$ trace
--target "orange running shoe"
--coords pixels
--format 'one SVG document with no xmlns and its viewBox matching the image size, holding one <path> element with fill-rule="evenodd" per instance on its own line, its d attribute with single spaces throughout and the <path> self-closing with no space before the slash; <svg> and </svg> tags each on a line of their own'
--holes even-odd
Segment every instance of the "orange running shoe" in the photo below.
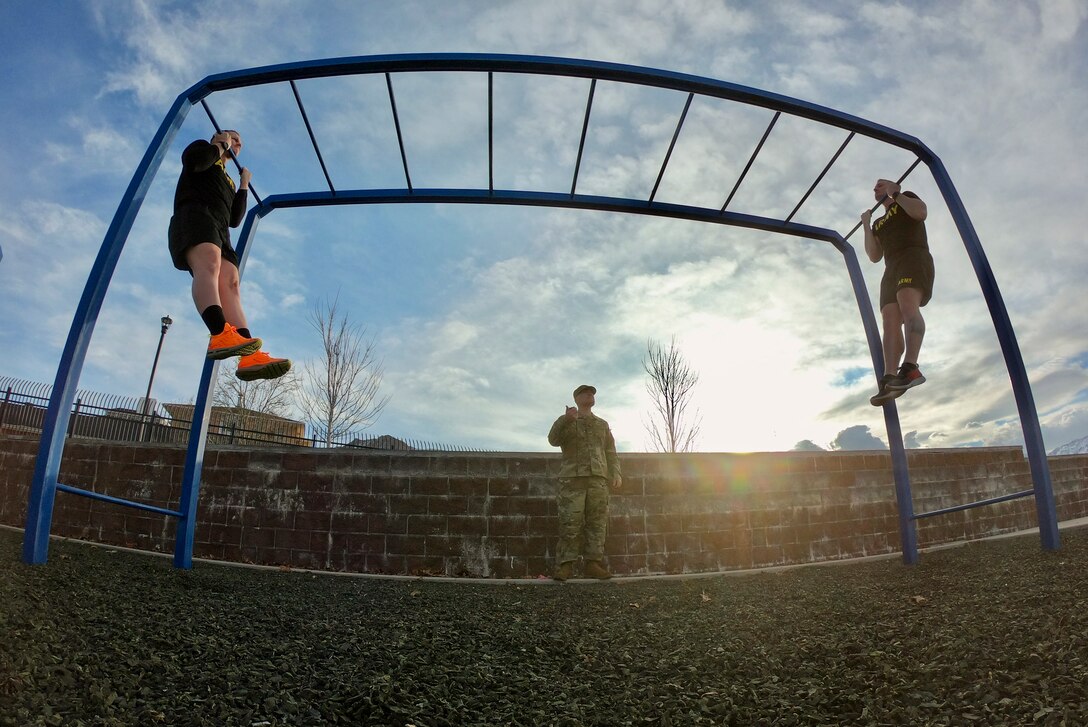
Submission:
<svg viewBox="0 0 1088 727">
<path fill-rule="evenodd" d="M 239 362 L 236 374 L 239 379 L 245 381 L 250 381 L 258 379 L 274 379 L 284 375 L 290 370 L 292 364 L 289 359 L 272 357 L 263 351 L 259 351 L 242 357 Z"/>
<path fill-rule="evenodd" d="M 220 360 L 235 356 L 241 356 L 254 353 L 261 348 L 262 342 L 260 338 L 246 338 L 239 334 L 236 327 L 227 323 L 222 332 L 211 336 L 207 352 L 207 359 Z"/>
</svg>

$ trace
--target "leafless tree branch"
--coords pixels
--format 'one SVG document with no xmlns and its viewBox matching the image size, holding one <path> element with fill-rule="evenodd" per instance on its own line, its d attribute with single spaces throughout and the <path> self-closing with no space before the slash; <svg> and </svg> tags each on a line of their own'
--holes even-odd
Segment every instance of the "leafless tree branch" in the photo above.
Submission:
<svg viewBox="0 0 1088 727">
<path fill-rule="evenodd" d="M 654 410 L 649 422 L 645 424 L 655 450 L 666 452 L 681 452 L 692 451 L 700 429 L 701 418 L 697 409 L 689 420 L 688 410 L 699 376 L 685 360 L 673 336 L 667 349 L 652 339 L 647 340 L 647 354 L 643 361 L 643 367 L 649 377 L 646 388 L 654 403 Z"/>
<path fill-rule="evenodd" d="M 278 378 L 246 382 L 239 379 L 232 372 L 225 375 L 221 365 L 221 371 L 213 397 L 213 404 L 217 406 L 267 414 L 288 418 L 294 404 L 299 385 L 298 375 L 293 370 Z M 235 359 L 235 370 L 238 363 Z"/>
<path fill-rule="evenodd" d="M 317 438 L 330 443 L 354 431 L 367 428 L 375 423 L 388 402 L 388 397 L 379 395 L 383 374 L 383 366 L 376 353 L 375 340 L 367 338 L 365 328 L 349 322 L 347 315 L 338 311 L 338 297 L 315 306 L 308 317 L 310 324 L 321 337 L 323 348 L 322 359 L 305 364 L 299 396 L 300 406 Z"/>
</svg>

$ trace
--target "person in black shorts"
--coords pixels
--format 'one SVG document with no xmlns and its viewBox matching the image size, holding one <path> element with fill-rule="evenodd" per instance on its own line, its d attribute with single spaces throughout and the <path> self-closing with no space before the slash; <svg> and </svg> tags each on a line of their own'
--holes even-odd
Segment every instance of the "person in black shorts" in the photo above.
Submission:
<svg viewBox="0 0 1088 727">
<path fill-rule="evenodd" d="M 231 244 L 228 227 L 237 227 L 245 215 L 251 174 L 247 168 L 241 168 L 239 189 L 226 171 L 226 162 L 241 151 L 242 141 L 238 131 L 226 130 L 213 135 L 210 141 L 195 140 L 182 152 L 182 169 L 176 188 L 173 213 L 168 232 L 170 254 L 175 268 L 191 273 L 193 300 L 211 335 L 206 357 L 217 360 L 241 355 L 237 370 L 237 377 L 245 381 L 276 378 L 289 372 L 291 360 L 271 357 L 261 350 L 262 340 L 251 336 L 241 302 L 238 256 Z"/>
<path fill-rule="evenodd" d="M 907 390 L 926 381 L 918 366 L 918 359 L 925 331 L 925 323 L 920 311 L 931 299 L 934 279 L 934 264 L 929 250 L 925 225 L 927 206 L 914 192 L 902 191 L 899 184 L 886 179 L 878 179 L 873 190 L 875 198 L 885 209 L 884 215 L 872 223 L 870 209 L 861 214 L 864 231 L 866 253 L 873 263 L 885 260 L 885 272 L 881 282 L 879 303 L 883 326 L 883 350 L 885 371 L 879 382 L 879 392 L 869 400 L 875 406 L 880 406 L 895 399 Z"/>
</svg>

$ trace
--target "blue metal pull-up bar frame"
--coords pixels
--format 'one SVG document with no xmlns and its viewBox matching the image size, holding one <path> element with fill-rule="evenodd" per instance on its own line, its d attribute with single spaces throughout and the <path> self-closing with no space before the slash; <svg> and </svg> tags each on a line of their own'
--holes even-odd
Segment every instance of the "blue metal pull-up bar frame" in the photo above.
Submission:
<svg viewBox="0 0 1088 727">
<path fill-rule="evenodd" d="M 906 563 L 918 562 L 916 519 L 1034 494 L 1043 548 L 1058 549 L 1059 541 L 1054 499 L 1038 418 L 1026 371 L 1002 297 L 971 221 L 943 164 L 920 140 L 895 130 L 842 112 L 777 94 L 709 78 L 619 64 L 550 57 L 485 54 L 410 54 L 354 57 L 299 62 L 211 75 L 181 94 L 172 105 L 139 164 L 108 229 L 79 304 L 60 361 L 45 420 L 29 498 L 22 558 L 29 563 L 45 563 L 56 490 L 178 518 L 174 565 L 190 568 L 200 479 L 210 413 L 210 393 L 218 362 L 206 361 L 201 376 L 186 459 L 181 501 L 177 511 L 133 502 L 61 484 L 58 480 L 65 433 L 89 342 L 118 258 L 152 181 L 191 107 L 200 102 L 216 130 L 220 130 L 205 99 L 214 92 L 275 83 L 289 83 L 330 191 L 272 195 L 262 201 L 250 187 L 256 203 L 247 216 L 237 246 L 242 270 L 259 220 L 275 209 L 349 204 L 450 203 L 529 205 L 643 214 L 735 226 L 829 242 L 842 254 L 861 317 L 877 379 L 883 372 L 883 355 L 879 333 L 856 253 L 847 241 L 860 224 L 845 237 L 834 230 L 795 223 L 793 218 L 856 134 L 911 151 L 917 158 L 900 181 L 920 163 L 926 163 L 952 215 L 980 283 L 1008 369 L 1021 422 L 1033 481 L 1032 490 L 916 516 L 913 511 L 906 454 L 894 401 L 883 406 L 895 484 L 903 558 Z M 502 190 L 494 189 L 493 118 L 493 74 L 498 72 L 586 78 L 590 83 L 570 193 Z M 488 185 L 486 189 L 413 188 L 393 87 L 393 72 L 487 72 L 488 86 Z M 652 191 L 646 199 L 576 194 L 597 81 L 611 81 L 686 92 L 688 96 Z M 295 82 L 306 79 L 384 73 L 405 179 L 404 189 L 337 190 L 327 168 Z M 654 199 L 691 104 L 696 96 L 728 100 L 774 111 L 774 115 L 721 209 L 658 202 Z M 847 130 L 847 138 L 788 216 L 782 220 L 726 211 L 782 113 Z"/>
</svg>

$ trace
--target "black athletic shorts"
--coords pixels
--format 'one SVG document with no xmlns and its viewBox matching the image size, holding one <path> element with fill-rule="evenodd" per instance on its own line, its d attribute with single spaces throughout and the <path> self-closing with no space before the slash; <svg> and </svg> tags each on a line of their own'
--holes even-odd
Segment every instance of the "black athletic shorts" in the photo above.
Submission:
<svg viewBox="0 0 1088 727">
<path fill-rule="evenodd" d="M 203 243 L 213 243 L 220 247 L 222 259 L 238 267 L 239 260 L 237 254 L 230 242 L 229 229 L 224 225 L 198 207 L 187 207 L 180 210 L 171 218 L 168 233 L 170 254 L 175 268 L 192 272 L 186 260 L 187 251 L 193 246 Z"/>
<path fill-rule="evenodd" d="M 922 292 L 921 306 L 926 306 L 932 295 L 935 274 L 933 260 L 929 251 L 924 248 L 909 248 L 901 253 L 894 261 L 887 263 L 880 287 L 880 309 L 897 301 L 896 294 L 899 289 L 908 287 L 917 289 Z"/>
</svg>

